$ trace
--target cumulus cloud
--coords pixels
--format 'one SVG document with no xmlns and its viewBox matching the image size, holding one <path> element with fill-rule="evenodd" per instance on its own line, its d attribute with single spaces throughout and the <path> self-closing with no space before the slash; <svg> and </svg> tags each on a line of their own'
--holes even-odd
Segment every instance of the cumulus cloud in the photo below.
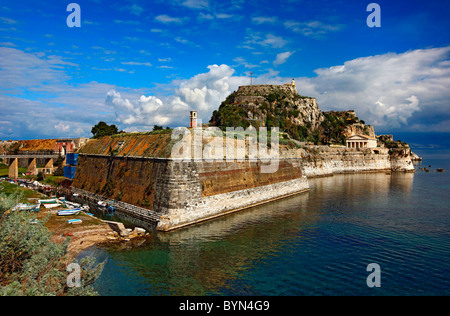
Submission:
<svg viewBox="0 0 450 316">
<path fill-rule="evenodd" d="M 118 120 L 130 128 L 138 126 L 143 129 L 156 125 L 187 126 L 189 111 L 196 110 L 200 119 L 204 122 L 208 122 L 213 111 L 217 109 L 222 101 L 232 92 L 242 85 L 247 83 L 248 78 L 244 77 L 234 76 L 234 69 L 227 65 L 211 65 L 207 67 L 209 71 L 179 82 L 172 96 L 166 97 L 147 96 L 143 95 L 131 101 L 114 90 L 108 92 L 105 103 L 114 108 Z"/>
<path fill-rule="evenodd" d="M 437 48 L 409 51 L 401 54 L 395 53 L 359 58 L 348 61 L 341 65 L 315 70 L 317 76 L 312 78 L 296 78 L 297 88 L 300 94 L 316 97 L 322 110 L 355 110 L 360 118 L 375 126 L 377 132 L 387 132 L 395 130 L 419 130 L 450 131 L 450 126 L 442 122 L 450 120 L 450 63 L 448 59 L 450 52 L 450 47 Z M 178 82 L 171 97 L 161 98 L 137 97 L 131 101 L 122 97 L 116 92 L 110 92 L 117 100 L 107 99 L 107 103 L 115 108 L 119 120 L 125 124 L 168 124 L 179 126 L 186 126 L 188 122 L 188 114 L 190 110 L 197 110 L 204 123 L 209 120 L 211 114 L 229 94 L 240 86 L 249 84 L 249 78 L 234 75 L 234 69 L 227 65 L 213 65 L 208 67 L 209 71 Z M 283 84 L 290 81 L 292 77 L 280 77 L 277 71 L 271 70 L 254 78 L 254 84 Z M 279 54 L 273 64 L 280 64 L 292 55 L 292 51 Z M 144 111 L 143 106 L 146 102 L 150 103 L 149 111 Z"/>
<path fill-rule="evenodd" d="M 450 119 L 450 65 L 449 59 L 450 47 L 442 47 L 409 51 L 401 54 L 393 53 L 354 59 L 346 62 L 342 65 L 316 70 L 317 77 L 311 78 L 298 78 L 298 85 L 299 93 L 317 97 L 320 107 L 326 110 L 343 110 L 352 109 L 356 110 L 359 117 L 383 130 L 412 127 L 419 127 L 426 122 L 429 127 L 434 126 L 442 132 L 440 121 Z"/>
<path fill-rule="evenodd" d="M 230 65 L 209 65 L 206 71 L 184 80 L 175 80 L 162 87 L 164 96 L 154 95 L 143 89 L 131 89 L 103 83 L 91 82 L 80 84 L 71 84 L 65 69 L 78 66 L 56 56 L 28 53 L 9 47 L 0 47 L 0 76 L 2 80 L 0 87 L 0 139 L 38 137 L 66 137 L 89 136 L 91 127 L 100 120 L 110 123 L 117 122 L 119 128 L 129 130 L 148 130 L 154 125 L 173 126 L 188 126 L 189 110 L 197 110 L 203 122 L 208 122 L 212 114 L 228 96 L 241 85 L 249 85 L 250 77 L 237 75 Z M 313 78 L 297 77 L 293 74 L 283 78 L 278 71 L 270 69 L 253 77 L 253 84 L 285 84 L 295 77 L 299 94 L 316 97 L 322 110 L 356 110 L 358 116 L 369 124 L 375 125 L 376 132 L 390 132 L 395 130 L 440 131 L 450 132 L 450 59 L 450 46 L 446 47 L 414 50 L 403 53 L 391 53 L 354 59 L 333 67 L 317 69 Z M 286 53 L 276 58 L 281 62 L 289 57 Z M 254 41 L 268 39 L 262 36 Z"/>
</svg>

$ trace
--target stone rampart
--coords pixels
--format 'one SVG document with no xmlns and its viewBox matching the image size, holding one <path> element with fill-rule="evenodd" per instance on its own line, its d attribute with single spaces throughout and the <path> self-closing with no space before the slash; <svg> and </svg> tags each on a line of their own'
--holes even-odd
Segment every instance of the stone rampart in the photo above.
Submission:
<svg viewBox="0 0 450 316">
<path fill-rule="evenodd" d="M 262 167 L 270 161 L 248 159 L 225 161 L 160 158 L 97 155 L 91 154 L 80 154 L 73 187 L 103 197 L 117 201 L 117 205 L 136 205 L 136 211 L 129 207 L 123 209 L 129 214 L 135 213 L 142 219 L 148 218 L 157 224 L 157 230 L 167 231 L 210 219 L 303 192 L 309 189 L 307 178 L 333 175 L 341 173 L 378 172 L 403 171 L 413 172 L 414 168 L 408 152 L 400 149 L 396 150 L 384 148 L 364 149 L 332 148 L 325 146 L 306 146 L 302 148 L 280 148 L 280 158 L 273 173 L 261 173 Z"/>
<path fill-rule="evenodd" d="M 165 231 L 181 227 L 247 208 L 308 190 L 309 186 L 306 177 L 302 175 L 301 159 L 295 158 L 280 159 L 277 170 L 273 173 L 260 173 L 263 162 L 246 160 L 240 161 L 219 162 L 204 160 L 200 161 L 157 158 L 115 157 L 96 155 L 79 155 L 78 166 L 73 185 L 75 191 L 83 190 L 102 197 L 134 205 L 151 210 L 152 219 L 160 217 L 157 229 Z"/>
<path fill-rule="evenodd" d="M 394 155 L 389 149 L 380 147 L 371 149 L 358 149 L 336 148 L 331 148 L 327 146 L 309 146 L 302 150 L 302 154 L 304 173 L 308 178 L 326 176 L 343 173 L 352 173 L 393 171 L 414 172 L 414 167 L 409 155 Z"/>
</svg>

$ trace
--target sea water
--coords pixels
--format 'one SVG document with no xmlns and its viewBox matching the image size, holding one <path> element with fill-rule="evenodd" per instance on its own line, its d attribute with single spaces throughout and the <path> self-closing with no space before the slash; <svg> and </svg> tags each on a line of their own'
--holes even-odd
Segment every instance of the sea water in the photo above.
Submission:
<svg viewBox="0 0 450 316">
<path fill-rule="evenodd" d="M 450 295 L 450 166 L 447 155 L 424 155 L 424 161 L 416 167 L 416 173 L 380 173 L 336 175 L 331 177 L 311 179 L 309 192 L 193 226 L 167 233 L 153 232 L 150 239 L 139 245 L 133 243 L 112 247 L 92 247 L 81 255 L 91 255 L 106 261 L 105 268 L 94 286 L 100 295 L 245 295 L 293 296 L 300 295 Z M 371 272 L 366 269 L 372 263 L 379 265 L 379 287 L 369 287 L 367 281 Z M 443 173 L 436 172 L 437 167 L 445 169 Z M 430 169 L 427 173 L 422 167 Z"/>
</svg>

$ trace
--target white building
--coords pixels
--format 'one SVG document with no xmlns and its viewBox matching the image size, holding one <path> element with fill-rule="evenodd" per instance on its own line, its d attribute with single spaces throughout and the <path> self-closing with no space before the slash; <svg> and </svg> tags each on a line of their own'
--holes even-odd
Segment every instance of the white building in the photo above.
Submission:
<svg viewBox="0 0 450 316">
<path fill-rule="evenodd" d="M 353 135 L 347 138 L 346 141 L 346 147 L 349 148 L 376 148 L 377 146 L 377 139 L 366 135 L 362 135 L 356 134 L 358 135 Z"/>
</svg>

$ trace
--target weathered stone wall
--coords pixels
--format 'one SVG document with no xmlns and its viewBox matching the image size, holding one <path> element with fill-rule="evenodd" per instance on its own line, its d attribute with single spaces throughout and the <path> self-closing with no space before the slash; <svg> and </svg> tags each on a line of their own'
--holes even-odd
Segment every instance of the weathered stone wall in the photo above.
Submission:
<svg viewBox="0 0 450 316">
<path fill-rule="evenodd" d="M 317 177 L 343 173 L 375 172 L 390 171 L 397 171 L 414 172 L 414 167 L 409 155 L 394 155 L 386 148 L 361 149 L 332 148 L 325 146 L 312 146 L 305 148 L 302 152 L 304 174 L 308 177 Z"/>
<path fill-rule="evenodd" d="M 273 173 L 261 173 L 261 161 L 225 162 L 216 162 L 210 161 L 192 162 L 170 161 L 168 165 L 168 171 L 157 185 L 154 208 L 163 214 L 157 228 L 165 231 L 202 221 L 281 198 L 290 195 L 299 193 L 309 189 L 307 179 L 303 176 L 301 166 L 301 159 L 280 159 L 277 171 Z"/>
<path fill-rule="evenodd" d="M 152 208 L 155 192 L 155 185 L 156 179 L 160 178 L 166 171 L 167 165 L 167 160 L 163 159 L 155 159 L 128 157 L 116 157 L 97 155 L 79 155 L 76 174 L 72 186 L 87 191 L 107 197 L 114 200 L 121 201 L 146 208 Z"/>
<path fill-rule="evenodd" d="M 303 177 L 298 179 L 262 186 L 236 191 L 194 199 L 189 202 L 184 209 L 167 209 L 165 213 L 161 218 L 158 225 L 158 229 L 164 231 L 172 230 L 178 228 L 191 224 L 211 219 L 272 201 L 309 190 L 309 186 L 307 178 Z"/>
<path fill-rule="evenodd" d="M 309 186 L 307 178 L 344 173 L 404 171 L 414 171 L 409 153 L 404 150 L 390 150 L 386 148 L 364 149 L 331 148 L 326 146 L 312 146 L 301 149 L 291 149 L 281 148 L 278 166 L 274 173 L 263 173 L 260 168 L 268 162 L 245 160 L 224 161 L 220 162 L 205 160 L 153 158 L 94 155 L 80 154 L 78 161 L 77 172 L 73 183 L 73 187 L 148 209 L 159 219 L 157 229 L 166 231 L 203 221 L 308 190 Z"/>
<path fill-rule="evenodd" d="M 275 172 L 271 173 L 260 173 L 263 163 L 260 161 L 236 161 L 232 163 L 226 162 L 218 162 L 204 161 L 198 165 L 198 175 L 202 190 L 202 196 L 209 196 L 257 187 L 281 182 L 288 181 L 302 177 L 302 171 L 301 160 L 297 159 L 280 159 L 276 168 L 274 168 Z"/>
<path fill-rule="evenodd" d="M 151 209 L 154 214 L 160 214 L 161 218 L 158 225 L 158 229 L 166 231 L 236 211 L 290 195 L 302 192 L 308 189 L 308 183 L 302 172 L 301 159 L 280 159 L 276 173 L 261 173 L 262 162 L 249 160 L 228 162 L 200 161 L 168 159 L 121 157 L 113 157 L 97 155 L 79 155 L 76 175 L 72 187 L 97 194 L 108 198 Z"/>
</svg>

